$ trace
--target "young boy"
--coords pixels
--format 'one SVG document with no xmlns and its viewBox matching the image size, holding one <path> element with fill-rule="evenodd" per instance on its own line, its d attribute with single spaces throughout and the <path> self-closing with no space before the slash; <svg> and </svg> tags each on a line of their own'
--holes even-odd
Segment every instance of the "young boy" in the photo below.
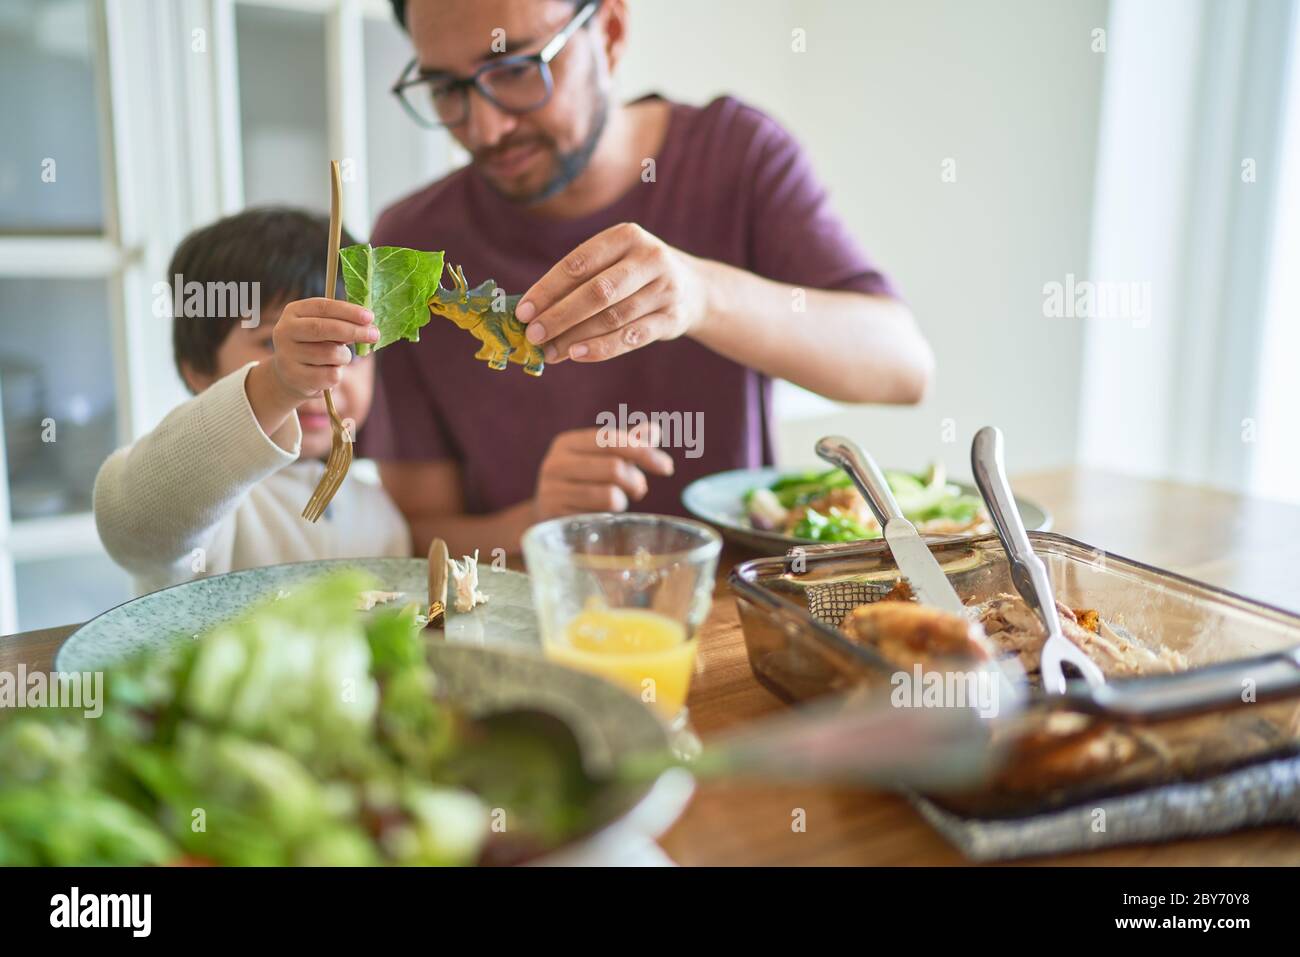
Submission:
<svg viewBox="0 0 1300 957">
<path fill-rule="evenodd" d="M 111 558 L 134 575 L 141 593 L 197 577 L 255 566 L 312 559 L 410 555 L 411 542 L 405 521 L 381 487 L 348 476 L 319 522 L 312 524 L 300 515 L 322 474 L 333 436 L 322 392 L 330 387 L 339 416 L 359 430 L 371 407 L 374 380 L 374 359 L 354 357 L 353 344 L 378 340 L 371 312 L 348 302 L 323 298 L 329 224 L 319 216 L 284 208 L 261 208 L 228 217 L 189 235 L 177 248 L 168 270 L 168 281 L 192 289 L 233 289 L 232 283 L 256 283 L 257 296 L 225 297 L 262 304 L 257 322 L 238 316 L 173 318 L 174 353 L 179 373 L 195 396 L 176 408 L 150 433 L 108 458 L 96 478 L 94 506 L 99 535 Z"/>
</svg>

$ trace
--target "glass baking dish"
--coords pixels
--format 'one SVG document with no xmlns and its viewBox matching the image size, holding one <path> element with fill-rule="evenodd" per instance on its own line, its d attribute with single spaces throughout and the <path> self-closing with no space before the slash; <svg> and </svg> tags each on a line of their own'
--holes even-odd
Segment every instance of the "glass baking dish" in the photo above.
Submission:
<svg viewBox="0 0 1300 957">
<path fill-rule="evenodd" d="M 1000 772 L 974 792 L 931 797 L 943 808 L 971 817 L 1012 817 L 1166 783 L 1207 777 L 1234 767 L 1300 750 L 1300 704 L 1295 699 L 1262 703 L 1151 724 L 1092 718 L 1049 707 L 1043 692 L 1034 689 L 1020 714 L 989 720 L 990 743 L 1013 741 Z M 880 540 L 846 545 L 807 546 L 784 556 L 744 561 L 731 574 L 750 665 L 757 680 L 784 700 L 794 703 L 833 693 L 888 694 L 897 668 L 832 625 L 853 600 L 827 612 L 825 595 L 879 595 L 900 579 L 888 546 Z M 1191 669 L 1300 647 L 1300 616 L 1052 533 L 1030 532 L 1032 544 L 1049 569 L 1058 599 L 1071 608 L 1095 608 L 1106 622 L 1152 650 L 1169 649 L 1182 654 Z M 1015 592 L 1005 554 L 995 534 L 976 538 L 937 539 L 927 542 L 964 604 Z"/>
</svg>

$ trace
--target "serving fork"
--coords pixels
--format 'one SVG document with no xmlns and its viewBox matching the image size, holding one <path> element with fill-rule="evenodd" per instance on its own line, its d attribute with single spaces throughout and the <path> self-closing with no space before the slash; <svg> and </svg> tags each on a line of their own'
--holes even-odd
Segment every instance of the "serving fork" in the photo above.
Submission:
<svg viewBox="0 0 1300 957">
<path fill-rule="evenodd" d="M 1007 556 L 1013 583 L 1023 599 L 1043 624 L 1048 637 L 1042 649 L 1040 670 L 1044 688 L 1050 693 L 1063 694 L 1067 691 L 1062 662 L 1072 664 L 1091 687 L 1105 685 L 1105 677 L 1100 668 L 1076 645 L 1065 637 L 1061 627 L 1050 577 L 1046 565 L 1034 551 L 1013 497 L 1005 471 L 1002 433 L 996 427 L 986 426 L 978 431 L 972 444 L 971 460 L 974 478 Z"/>
<path fill-rule="evenodd" d="M 322 476 L 302 513 L 302 517 L 313 523 L 317 522 L 336 494 L 347 474 L 353 458 L 353 438 L 338 414 L 330 390 L 325 388 L 324 397 L 332 429 L 332 445 Z M 325 294 L 325 298 L 336 298 L 337 276 L 341 236 L 341 179 L 339 162 L 333 159 L 330 164 L 331 178 L 331 208 Z"/>
</svg>

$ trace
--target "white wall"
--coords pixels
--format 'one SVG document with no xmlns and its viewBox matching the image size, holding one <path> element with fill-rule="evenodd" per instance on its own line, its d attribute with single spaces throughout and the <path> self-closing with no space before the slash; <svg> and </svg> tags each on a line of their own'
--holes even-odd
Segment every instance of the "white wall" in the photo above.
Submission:
<svg viewBox="0 0 1300 957">
<path fill-rule="evenodd" d="M 1092 30 L 1107 25 L 1105 0 L 1000 0 L 996 4 L 949 0 L 632 0 L 632 37 L 620 79 L 626 96 L 653 89 L 696 104 L 727 91 L 775 115 L 805 143 L 846 220 L 907 297 L 938 355 L 938 381 L 922 406 L 906 409 L 822 407 L 824 414 L 808 419 L 810 402 L 786 403 L 780 442 L 784 462 L 809 462 L 814 439 L 833 430 L 857 437 L 883 462 L 914 467 L 936 458 L 967 475 L 970 437 L 982 424 L 997 423 L 1007 432 L 1009 467 L 1014 471 L 1069 463 L 1075 455 L 1079 403 L 1081 330 L 1075 322 L 1043 318 L 1043 283 L 1086 273 L 1103 56 L 1091 52 Z M 806 29 L 807 53 L 791 52 L 792 29 Z M 941 163 L 956 160 L 956 182 L 941 182 Z M 943 420 L 952 420 L 954 441 L 944 442 Z"/>
</svg>

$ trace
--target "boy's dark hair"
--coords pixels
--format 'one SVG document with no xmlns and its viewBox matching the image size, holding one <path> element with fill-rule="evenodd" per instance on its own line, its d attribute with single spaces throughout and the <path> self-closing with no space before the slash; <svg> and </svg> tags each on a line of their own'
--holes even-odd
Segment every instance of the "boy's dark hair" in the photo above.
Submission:
<svg viewBox="0 0 1300 957">
<path fill-rule="evenodd" d="M 264 310 L 297 299 L 324 295 L 326 258 L 328 254 L 329 228 L 328 217 L 289 207 L 260 207 L 232 215 L 190 233 L 176 248 L 165 276 L 173 296 L 177 297 L 176 283 L 258 283 L 258 302 Z M 240 319 L 237 315 L 198 318 L 176 315 L 173 319 L 173 347 L 177 370 L 184 376 L 183 362 L 202 375 L 215 374 L 217 351 Z M 354 241 L 344 230 L 340 245 L 349 246 Z M 183 286 L 178 295 L 183 301 L 185 294 Z"/>
</svg>

